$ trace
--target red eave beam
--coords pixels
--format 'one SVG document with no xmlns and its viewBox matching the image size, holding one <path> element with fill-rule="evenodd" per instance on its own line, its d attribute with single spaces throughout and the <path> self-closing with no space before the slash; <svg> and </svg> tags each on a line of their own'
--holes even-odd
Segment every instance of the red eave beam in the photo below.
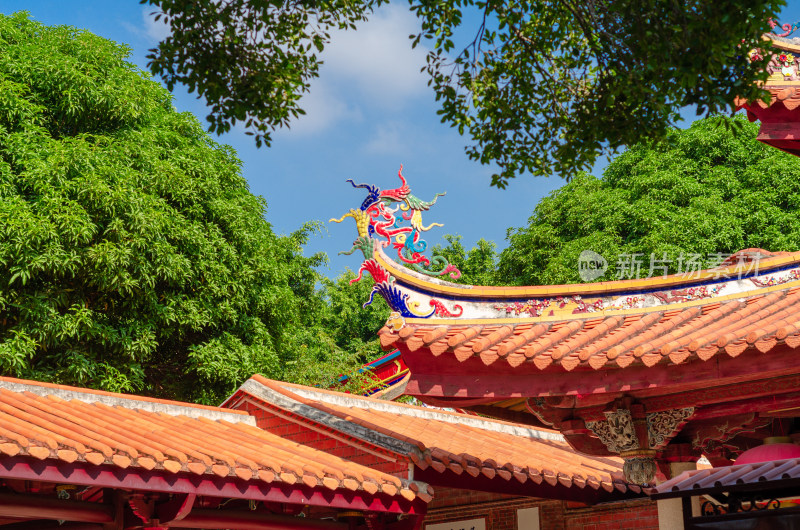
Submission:
<svg viewBox="0 0 800 530">
<path fill-rule="evenodd" d="M 59 524 L 59 521 L 48 521 L 41 519 L 26 519 L 24 523 L 21 521 L 12 525 L 0 526 L 4 530 L 109 530 L 109 528 L 114 528 L 114 522 L 110 525 L 97 523 L 67 523 Z"/>
<path fill-rule="evenodd" d="M 38 495 L 0 494 L 0 516 L 10 516 L 37 520 L 36 524 L 41 524 L 41 519 L 46 519 L 95 524 L 83 524 L 64 526 L 60 528 L 102 528 L 98 525 L 114 523 L 113 509 L 111 505 L 87 502 L 55 499 Z M 215 529 L 224 528 L 239 530 L 347 530 L 348 524 L 316 520 L 249 511 L 234 511 L 198 509 L 190 512 L 183 519 L 170 521 L 166 525 L 177 528 Z"/>
<path fill-rule="evenodd" d="M 56 499 L 39 495 L 13 494 L 0 494 L 0 517 L 13 517 L 17 520 L 28 519 L 29 521 L 23 524 L 25 528 L 32 528 L 74 530 L 99 530 L 115 524 L 112 505 L 80 501 Z M 233 530 L 347 530 L 351 526 L 347 523 L 309 519 L 256 511 L 205 509 L 194 509 L 182 518 L 156 525 L 160 527 L 203 529 L 214 529 L 225 528 Z M 419 528 L 423 516 L 416 515 L 385 527 L 392 530 L 413 530 Z M 145 528 L 150 523 L 142 523 Z M 61 525 L 57 521 L 66 522 Z"/>
<path fill-rule="evenodd" d="M 68 501 L 32 495 L 0 494 L 0 517 L 61 520 L 105 524 L 114 522 L 113 508 L 109 505 L 80 501 Z"/>
<path fill-rule="evenodd" d="M 168 527 L 173 528 L 211 529 L 216 530 L 222 528 L 241 530 L 347 530 L 349 524 L 294 517 L 266 514 L 256 512 L 213 510 L 198 509 L 192 511 L 184 519 L 170 522 Z"/>
<path fill-rule="evenodd" d="M 439 398 L 445 403 L 445 398 L 491 398 L 495 401 L 510 398 L 560 395 L 626 393 L 632 394 L 640 390 L 647 396 L 689 391 L 708 387 L 710 381 L 719 386 L 736 384 L 797 374 L 797 351 L 786 345 L 778 345 L 766 354 L 756 351 L 749 351 L 733 358 L 726 354 L 719 354 L 705 362 L 697 360 L 676 365 L 664 362 L 654 366 L 630 366 L 624 369 L 611 365 L 599 370 L 566 371 L 555 369 L 541 371 L 530 363 L 514 368 L 496 362 L 489 371 L 479 358 L 471 358 L 463 362 L 444 355 L 437 358 L 424 348 L 411 352 L 403 348 L 403 355 L 413 374 L 405 392 L 413 396 Z"/>
<path fill-rule="evenodd" d="M 190 494 L 226 498 L 235 498 L 300 505 L 309 505 L 351 510 L 414 515 L 421 515 L 426 512 L 427 504 L 419 499 L 409 501 L 399 496 L 391 496 L 379 493 L 374 495 L 361 491 L 337 490 L 333 491 L 322 488 L 311 488 L 303 485 L 269 484 L 258 481 L 246 481 L 233 477 L 201 476 L 184 473 L 172 474 L 167 472 L 125 469 L 105 465 L 95 466 L 78 462 L 70 463 L 48 459 L 43 461 L 28 457 L 17 456 L 0 458 L 0 478 L 40 481 L 87 486 L 98 486 L 107 488 L 180 494 Z"/>
</svg>

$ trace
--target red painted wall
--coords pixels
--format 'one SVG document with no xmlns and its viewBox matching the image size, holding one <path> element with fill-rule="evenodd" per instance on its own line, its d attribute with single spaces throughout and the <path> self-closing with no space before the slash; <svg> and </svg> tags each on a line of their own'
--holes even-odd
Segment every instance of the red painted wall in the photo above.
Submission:
<svg viewBox="0 0 800 530">
<path fill-rule="evenodd" d="M 455 490 L 438 487 L 425 519 L 425 524 L 431 524 L 477 518 L 486 518 L 486 530 L 517 530 L 516 511 L 520 509 L 538 507 L 539 511 L 541 530 L 658 530 L 657 506 L 655 502 L 648 500 L 629 501 L 593 507 L 562 501 L 542 500 L 489 494 L 464 490 Z"/>
<path fill-rule="evenodd" d="M 407 478 L 408 472 L 408 464 L 403 461 L 392 462 L 388 457 L 377 456 L 322 433 L 311 429 L 302 424 L 281 417 L 264 408 L 250 402 L 243 402 L 234 408 L 246 411 L 256 418 L 257 426 L 271 433 L 281 437 L 325 452 L 389 474 L 403 478 Z"/>
<path fill-rule="evenodd" d="M 566 511 L 566 523 L 565 530 L 658 530 L 658 518 L 656 501 L 646 500 L 630 501 L 595 507 L 584 508 Z"/>
<path fill-rule="evenodd" d="M 448 488 L 444 487 L 437 487 L 435 493 L 434 499 L 428 505 L 430 509 L 446 508 L 456 506 L 460 506 L 486 503 L 495 501 L 519 499 L 518 496 L 459 489 Z"/>
</svg>

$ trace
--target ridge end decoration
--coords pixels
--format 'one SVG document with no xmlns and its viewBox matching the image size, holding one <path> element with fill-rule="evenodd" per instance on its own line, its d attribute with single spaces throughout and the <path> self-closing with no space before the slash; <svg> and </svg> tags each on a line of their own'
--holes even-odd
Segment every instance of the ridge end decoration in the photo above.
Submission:
<svg viewBox="0 0 800 530">
<path fill-rule="evenodd" d="M 420 236 L 434 227 L 442 227 L 441 223 L 422 224 L 422 212 L 429 210 L 444 193 L 438 193 L 429 201 L 425 201 L 411 194 L 411 189 L 402 173 L 402 164 L 397 174 L 402 183 L 399 188 L 383 190 L 374 185 L 354 182 L 351 178 L 346 180 L 355 188 L 367 190 L 367 195 L 358 209 L 351 209 L 340 218 L 331 218 L 330 222 L 340 223 L 350 216 L 356 223 L 358 235 L 351 249 L 339 254 L 350 255 L 360 250 L 364 257 L 357 276 L 350 283 L 361 281 L 365 272 L 373 278 L 373 288 L 363 308 L 372 304 L 375 294 L 381 295 L 392 310 L 392 329 L 405 326 L 404 318 L 429 318 L 434 315 L 452 317 L 459 317 L 463 312 L 463 308 L 456 304 L 451 311 L 442 301 L 431 297 L 426 297 L 429 308 L 424 308 L 425 302 L 418 300 L 420 293 L 406 290 L 395 284 L 396 280 L 374 257 L 379 248 L 391 247 L 396 250 L 401 264 L 416 272 L 433 277 L 448 276 L 453 279 L 459 279 L 462 273 L 443 256 L 424 256 L 429 244 Z"/>
<path fill-rule="evenodd" d="M 403 319 L 457 320 L 461 323 L 525 321 L 540 322 L 650 313 L 668 308 L 680 309 L 719 301 L 740 300 L 800 286 L 800 254 L 783 257 L 757 249 L 747 249 L 731 255 L 717 267 L 701 271 L 692 269 L 678 275 L 606 282 L 602 286 L 595 284 L 519 287 L 456 285 L 445 280 L 460 278 L 461 272 L 442 256 L 427 257 L 428 244 L 422 235 L 441 223 L 423 223 L 422 214 L 432 208 L 443 192 L 426 201 L 413 195 L 401 167 L 398 173 L 400 187 L 384 190 L 374 185 L 347 180 L 353 188 L 367 191 L 360 205 L 331 222 L 340 223 L 350 216 L 356 223 L 357 237 L 349 250 L 339 253 L 349 255 L 361 251 L 363 260 L 352 283 L 362 280 L 367 272 L 372 278 L 374 284 L 364 307 L 370 306 L 377 294 L 383 297 L 393 312 Z M 765 256 L 777 258 L 762 270 L 760 258 Z M 402 320 L 394 319 L 390 327 L 394 329 Z"/>
</svg>

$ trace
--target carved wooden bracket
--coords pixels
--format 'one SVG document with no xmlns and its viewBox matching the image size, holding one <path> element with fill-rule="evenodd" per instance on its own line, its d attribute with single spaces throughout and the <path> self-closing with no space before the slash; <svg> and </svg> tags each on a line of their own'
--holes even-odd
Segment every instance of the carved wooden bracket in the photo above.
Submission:
<svg viewBox="0 0 800 530">
<path fill-rule="evenodd" d="M 635 418 L 630 409 L 621 408 L 605 413 L 606 420 L 586 422 L 586 427 L 594 433 L 608 448 L 611 452 L 618 453 L 639 448 L 646 449 L 661 449 L 675 436 L 695 411 L 694 407 L 676 409 L 645 414 L 643 418 Z M 639 419 L 644 419 L 646 423 L 646 437 L 641 440 L 636 424 Z"/>
<path fill-rule="evenodd" d="M 543 424 L 558 429 L 558 425 L 564 418 L 568 416 L 569 411 L 559 410 L 554 410 L 548 406 L 545 399 L 540 397 L 526 399 L 526 409 L 537 418 Z"/>
<path fill-rule="evenodd" d="M 586 427 L 594 433 L 606 446 L 610 452 L 615 453 L 636 449 L 640 447 L 640 442 L 635 430 L 633 418 L 630 410 L 626 409 L 618 409 L 611 412 L 605 412 L 606 420 L 586 422 Z"/>
<path fill-rule="evenodd" d="M 627 480 L 636 484 L 648 484 L 652 482 L 658 469 L 655 459 L 658 450 L 662 449 L 678 432 L 695 411 L 693 407 L 646 413 L 641 405 L 629 402 L 619 403 L 617 409 L 605 412 L 606 420 L 586 422 L 586 427 L 596 435 L 612 453 L 617 453 L 625 459 L 624 471 Z"/>
<path fill-rule="evenodd" d="M 666 446 L 669 441 L 679 432 L 681 428 L 694 413 L 695 407 L 686 407 L 688 408 L 675 409 L 647 414 L 648 440 L 651 449 L 660 449 Z"/>
</svg>

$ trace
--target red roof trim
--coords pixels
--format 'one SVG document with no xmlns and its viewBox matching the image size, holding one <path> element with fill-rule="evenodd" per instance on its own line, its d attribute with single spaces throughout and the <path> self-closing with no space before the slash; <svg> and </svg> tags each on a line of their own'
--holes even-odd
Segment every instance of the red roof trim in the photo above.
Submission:
<svg viewBox="0 0 800 530">
<path fill-rule="evenodd" d="M 640 497 L 644 496 L 642 489 L 637 485 L 616 482 L 612 483 L 601 483 L 597 489 L 590 486 L 586 480 L 580 483 L 574 480 L 569 479 L 565 476 L 553 474 L 546 477 L 539 483 L 529 480 L 522 484 L 515 480 L 508 481 L 502 480 L 497 480 L 481 475 L 474 477 L 465 472 L 459 475 L 452 473 L 441 473 L 432 468 L 423 470 L 418 467 L 415 471 L 415 478 L 438 486 L 496 493 L 572 501 L 576 501 L 588 504 L 596 504 Z"/>
<path fill-rule="evenodd" d="M 585 395 L 597 393 L 629 392 L 639 390 L 653 390 L 665 386 L 672 392 L 696 388 L 698 384 L 713 380 L 715 385 L 731 384 L 749 380 L 796 374 L 797 351 L 789 346 L 779 344 L 767 354 L 741 355 L 735 358 L 719 355 L 705 361 L 698 360 L 677 365 L 664 365 L 662 371 L 637 364 L 624 369 L 588 370 L 565 372 L 554 367 L 543 372 L 533 366 L 527 369 L 499 365 L 489 371 L 479 358 L 472 358 L 460 363 L 432 356 L 426 351 L 404 352 L 405 359 L 411 369 L 412 377 L 405 392 L 410 395 L 443 398 L 488 398 L 497 399 L 559 395 Z"/>
<path fill-rule="evenodd" d="M 0 458 L 0 478 L 51 482 L 155 492 L 200 495 L 227 498 L 235 498 L 293 504 L 302 504 L 335 508 L 415 515 L 425 513 L 426 505 L 420 498 L 410 502 L 401 497 L 378 493 L 371 495 L 365 492 L 340 489 L 333 491 L 299 485 L 273 484 L 207 475 L 199 476 L 182 473 L 174 474 L 138 469 L 121 470 L 107 465 L 96 466 L 48 460 L 41 461 L 33 458 L 17 456 Z"/>
<path fill-rule="evenodd" d="M 340 431 L 267 402 L 241 390 L 237 390 L 233 397 L 226 401 L 226 406 L 231 407 L 235 410 L 238 404 L 248 402 L 258 407 L 269 410 L 273 414 L 287 420 L 303 426 L 314 431 L 319 432 L 346 444 L 392 462 L 399 460 L 411 463 L 411 460 L 407 454 L 388 450 L 383 447 L 349 435 Z"/>
</svg>

